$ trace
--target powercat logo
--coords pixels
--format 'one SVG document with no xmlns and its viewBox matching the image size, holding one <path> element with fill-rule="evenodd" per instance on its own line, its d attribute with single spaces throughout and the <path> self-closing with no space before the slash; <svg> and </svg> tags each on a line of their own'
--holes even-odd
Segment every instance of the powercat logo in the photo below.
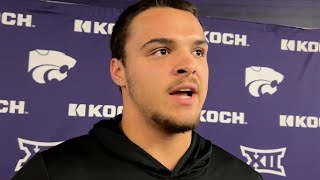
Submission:
<svg viewBox="0 0 320 180">
<path fill-rule="evenodd" d="M 0 98 L 0 114 L 6 114 L 4 113 L 15 114 L 27 114 L 29 113 L 25 111 L 25 106 L 26 102 L 24 101 L 8 100 L 1 100 Z"/>
<path fill-rule="evenodd" d="M 30 27 L 34 27 L 36 26 L 32 24 L 32 15 L 26 14 L 15 13 L 9 12 L 4 12 L 0 13 L 0 20 L 1 24 L 11 26 L 17 26 Z"/>
<path fill-rule="evenodd" d="M 246 159 L 247 157 L 247 164 L 253 167 L 257 172 L 261 173 L 265 173 L 272 174 L 285 177 L 286 175 L 284 167 L 282 164 L 282 159 L 284 158 L 286 150 L 286 147 L 277 149 L 256 149 L 248 147 L 242 146 L 240 146 L 242 154 Z"/>
<path fill-rule="evenodd" d="M 41 150 L 47 149 L 47 148 L 55 146 L 63 142 L 64 141 L 58 142 L 40 142 L 28 140 L 20 138 L 18 138 L 18 142 L 20 150 L 24 151 L 26 155 L 25 156 L 24 158 L 18 160 L 18 162 L 15 168 L 15 171 L 19 171 L 22 167 L 24 163 L 25 163 L 33 156 L 38 152 Z"/>
<path fill-rule="evenodd" d="M 304 116 L 286 115 L 280 115 L 279 117 L 279 121 L 280 127 L 288 127 L 305 128 L 320 128 L 320 119 L 319 117 L 311 116 Z"/>
<path fill-rule="evenodd" d="M 114 27 L 115 23 L 100 22 L 92 21 L 88 21 L 77 19 L 74 22 L 74 32 L 90 33 L 106 35 L 111 35 Z"/>
<path fill-rule="evenodd" d="M 116 116 L 117 115 L 122 113 L 123 106 L 119 106 L 117 107 L 113 105 L 104 105 L 84 104 L 76 104 L 70 103 L 69 106 L 68 112 L 68 116 L 73 117 L 99 117 L 112 118 Z"/>
<path fill-rule="evenodd" d="M 251 67 L 247 67 L 245 71 L 245 86 L 248 87 L 250 94 L 255 97 L 259 97 L 267 93 L 271 95 L 273 95 L 276 91 L 277 93 L 277 86 L 283 81 L 284 77 L 281 73 L 278 72 L 271 68 L 266 67 L 252 66 Z"/>
<path fill-rule="evenodd" d="M 202 110 L 201 112 L 200 121 L 203 122 L 213 123 L 230 124 L 237 124 L 244 125 L 248 124 L 245 120 L 245 113 L 243 112 L 233 112 L 223 111 L 217 112 L 219 111 L 206 110 Z"/>
<path fill-rule="evenodd" d="M 204 32 L 206 40 L 210 43 L 217 44 L 231 45 L 238 46 L 246 46 L 244 47 L 250 46 L 247 42 L 247 35 L 235 34 L 231 33 L 227 33 L 215 32 L 206 31 Z"/>
<path fill-rule="evenodd" d="M 320 47 L 319 42 L 315 41 L 311 41 L 295 40 L 281 39 L 281 50 L 286 51 L 306 52 L 320 52 Z"/>
<path fill-rule="evenodd" d="M 65 79 L 68 75 L 68 71 L 75 66 L 76 62 L 77 61 L 73 58 L 61 52 L 52 50 L 45 50 L 37 49 L 29 52 L 29 57 L 28 72 L 32 73 L 32 76 L 35 81 L 40 84 L 44 84 L 50 81 L 55 80 L 61 81 Z"/>
</svg>

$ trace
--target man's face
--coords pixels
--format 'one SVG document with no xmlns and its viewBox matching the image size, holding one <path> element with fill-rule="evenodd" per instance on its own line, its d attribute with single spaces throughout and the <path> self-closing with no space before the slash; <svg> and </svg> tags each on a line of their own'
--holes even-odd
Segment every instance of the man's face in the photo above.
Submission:
<svg viewBox="0 0 320 180">
<path fill-rule="evenodd" d="M 197 19 L 189 12 L 184 11 L 171 8 L 151 8 L 141 13 L 134 18 L 129 28 L 129 33 L 125 48 L 126 56 L 126 65 L 125 69 L 126 81 L 126 85 L 123 89 L 127 95 L 127 99 L 131 102 L 133 108 L 143 115 L 145 119 L 150 119 L 150 123 L 158 128 L 169 133 L 175 133 L 184 132 L 193 129 L 198 125 L 201 110 L 206 97 L 208 85 L 208 73 L 207 56 L 208 44 L 204 37 L 203 29 Z"/>
</svg>

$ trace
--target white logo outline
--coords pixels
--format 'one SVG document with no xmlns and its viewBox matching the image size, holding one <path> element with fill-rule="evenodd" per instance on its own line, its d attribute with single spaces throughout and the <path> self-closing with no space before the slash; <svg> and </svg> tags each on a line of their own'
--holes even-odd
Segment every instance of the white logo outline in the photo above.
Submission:
<svg viewBox="0 0 320 180">
<path fill-rule="evenodd" d="M 15 168 L 15 171 L 18 171 L 22 168 L 22 164 L 27 162 L 31 156 L 31 154 L 32 154 L 28 148 L 23 145 L 25 144 L 32 145 L 36 147 L 33 149 L 35 153 L 39 152 L 40 150 L 39 146 L 44 147 L 52 147 L 57 145 L 63 142 L 64 141 L 56 142 L 40 142 L 28 140 L 27 139 L 17 138 L 20 150 L 24 151 L 26 154 L 24 158 L 18 160 L 17 164 Z"/>
<path fill-rule="evenodd" d="M 275 149 L 257 149 L 240 145 L 241 152 L 244 157 L 248 159 L 247 164 L 250 165 L 253 161 L 253 160 L 247 152 L 251 152 L 254 153 L 254 158 L 258 158 L 259 156 L 259 154 L 272 154 L 277 153 L 281 154 L 277 156 L 277 162 L 276 167 L 277 167 L 281 170 L 279 171 L 275 171 L 277 170 L 259 168 L 259 165 L 255 163 L 255 164 L 252 165 L 255 170 L 260 173 L 265 173 L 272 174 L 280 176 L 286 177 L 286 173 L 284 167 L 281 163 L 283 161 L 280 161 L 284 158 L 286 151 L 286 147 Z M 267 160 L 265 159 L 264 159 L 265 161 Z M 261 160 L 260 163 L 262 160 L 261 158 Z M 274 159 L 272 162 L 273 163 Z"/>
</svg>

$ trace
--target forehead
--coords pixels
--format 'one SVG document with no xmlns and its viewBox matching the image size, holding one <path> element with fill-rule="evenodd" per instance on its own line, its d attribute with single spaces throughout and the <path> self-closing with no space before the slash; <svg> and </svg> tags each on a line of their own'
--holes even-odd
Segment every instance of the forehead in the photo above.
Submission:
<svg viewBox="0 0 320 180">
<path fill-rule="evenodd" d="M 198 20 L 191 12 L 165 7 L 154 7 L 156 8 L 151 8 L 142 12 L 135 17 L 132 21 L 129 27 L 128 34 L 128 40 L 132 39 L 139 40 L 144 40 L 146 39 L 163 37 L 175 39 L 177 38 L 181 38 L 185 39 L 189 37 L 192 38 L 204 38 L 203 30 Z"/>
</svg>

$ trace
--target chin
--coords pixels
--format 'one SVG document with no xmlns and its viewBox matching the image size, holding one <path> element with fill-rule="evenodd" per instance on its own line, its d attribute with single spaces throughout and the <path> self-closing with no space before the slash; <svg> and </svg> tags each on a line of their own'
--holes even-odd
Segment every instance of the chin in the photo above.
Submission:
<svg viewBox="0 0 320 180">
<path fill-rule="evenodd" d="M 198 127 L 200 121 L 199 119 L 199 115 L 191 115 L 187 113 L 182 114 L 166 115 L 161 115 L 157 113 L 154 113 L 151 118 L 154 123 L 155 126 L 165 132 L 169 134 L 179 133 L 183 133 L 188 131 L 193 130 Z"/>
</svg>

